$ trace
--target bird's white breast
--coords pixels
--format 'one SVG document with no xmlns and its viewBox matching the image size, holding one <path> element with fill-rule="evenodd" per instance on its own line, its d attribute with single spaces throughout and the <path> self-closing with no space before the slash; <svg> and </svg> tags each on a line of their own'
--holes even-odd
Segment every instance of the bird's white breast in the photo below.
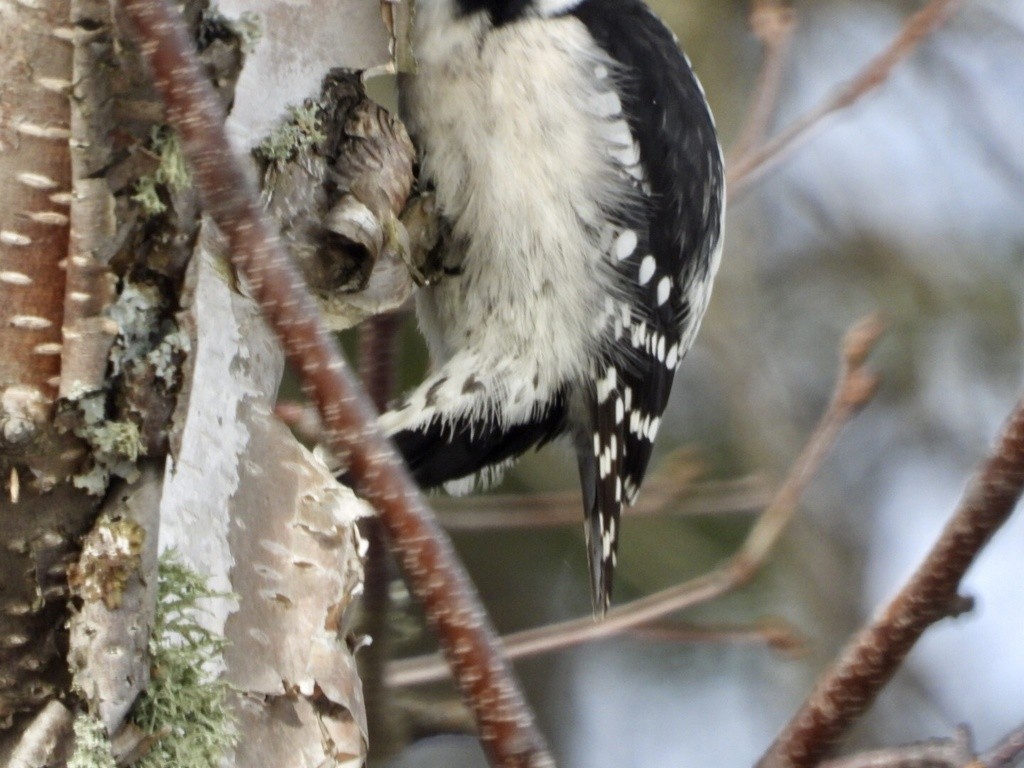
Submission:
<svg viewBox="0 0 1024 768">
<path fill-rule="evenodd" d="M 542 392 L 584 375 L 600 336 L 599 318 L 614 279 L 606 251 L 616 232 L 613 219 L 631 194 L 615 152 L 631 142 L 608 73 L 612 66 L 593 42 L 583 25 L 571 17 L 525 20 L 492 30 L 482 16 L 452 20 L 447 2 L 420 2 L 415 43 L 420 70 L 405 98 L 410 125 L 424 153 L 423 172 L 436 188 L 439 209 L 451 224 L 451 252 L 446 262 L 462 272 L 420 292 L 418 302 L 420 320 L 435 357 L 442 360 L 471 350 L 479 365 L 513 359 Z"/>
</svg>

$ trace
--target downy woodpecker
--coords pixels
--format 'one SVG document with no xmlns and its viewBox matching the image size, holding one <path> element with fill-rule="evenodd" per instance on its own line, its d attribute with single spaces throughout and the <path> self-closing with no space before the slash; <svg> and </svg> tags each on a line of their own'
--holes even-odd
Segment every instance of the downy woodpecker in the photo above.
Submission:
<svg viewBox="0 0 1024 768">
<path fill-rule="evenodd" d="M 437 486 L 460 478 L 489 476 L 527 450 L 564 433 L 574 440 L 581 478 L 595 613 L 603 614 L 609 606 L 622 506 L 634 502 L 645 473 L 675 372 L 696 335 L 707 305 L 722 246 L 724 183 L 722 154 L 705 95 L 675 37 L 640 0 L 417 0 L 413 41 L 419 69 L 401 95 L 404 116 L 421 154 L 421 185 L 433 189 L 445 233 L 439 255 L 445 278 L 417 293 L 417 314 L 436 366 L 433 373 L 381 421 L 422 487 Z"/>
</svg>

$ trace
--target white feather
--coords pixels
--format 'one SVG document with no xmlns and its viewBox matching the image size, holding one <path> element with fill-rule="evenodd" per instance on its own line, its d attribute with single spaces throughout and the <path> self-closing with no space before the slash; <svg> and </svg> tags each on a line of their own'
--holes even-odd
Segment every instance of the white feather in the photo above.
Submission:
<svg viewBox="0 0 1024 768">
<path fill-rule="evenodd" d="M 632 152 L 633 142 L 625 146 L 620 103 L 606 78 L 616 65 L 599 50 L 580 21 L 572 17 L 528 19 L 494 29 L 484 13 L 456 18 L 450 0 L 420 0 L 414 41 L 420 70 L 404 96 L 410 125 L 424 150 L 423 172 L 435 185 L 439 209 L 450 223 L 452 248 L 445 258 L 460 273 L 417 293 L 417 312 L 434 359 L 444 367 L 414 392 L 408 416 L 385 416 L 387 431 L 410 427 L 419 406 L 426 407 L 426 392 L 444 375 L 449 379 L 434 392 L 433 409 L 447 418 L 465 412 L 507 423 L 519 422 L 568 382 L 585 380 L 611 325 L 597 322 L 608 296 L 616 293 L 610 245 L 616 242 L 620 253 L 636 238 L 610 231 L 605 220 L 621 212 L 635 194 L 613 155 Z M 484 385 L 470 397 L 461 394 L 461 380 L 474 373 Z M 595 103 L 608 115 L 595 120 Z M 546 3 L 545 11 L 570 4 Z"/>
</svg>

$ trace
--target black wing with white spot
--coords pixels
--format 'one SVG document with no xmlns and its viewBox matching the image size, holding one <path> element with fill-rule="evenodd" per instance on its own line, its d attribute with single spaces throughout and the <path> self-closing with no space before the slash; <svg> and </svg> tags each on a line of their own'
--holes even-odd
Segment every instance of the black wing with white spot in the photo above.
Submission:
<svg viewBox="0 0 1024 768">
<path fill-rule="evenodd" d="M 612 349 L 596 371 L 591 424 L 593 429 L 596 493 L 585 494 L 592 571 L 599 610 L 607 606 L 616 554 L 618 522 L 622 502 L 632 503 L 643 479 L 676 369 L 693 340 L 705 309 L 717 260 L 724 201 L 724 178 L 721 152 L 704 93 L 671 32 L 638 0 L 586 0 L 567 13 L 581 20 L 600 47 L 620 66 L 614 83 L 635 144 L 640 174 L 624 159 L 624 172 L 633 177 L 643 203 L 629 213 L 608 254 L 621 277 L 622 296 L 611 315 Z"/>
<path fill-rule="evenodd" d="M 390 438 L 402 456 L 419 487 L 428 489 L 477 473 L 486 472 L 487 468 L 498 467 L 518 457 L 532 448 L 539 448 L 564 431 L 564 408 L 560 397 L 528 422 L 507 426 L 498 425 L 493 420 L 462 418 L 448 423 L 435 419 L 395 433 Z"/>
</svg>

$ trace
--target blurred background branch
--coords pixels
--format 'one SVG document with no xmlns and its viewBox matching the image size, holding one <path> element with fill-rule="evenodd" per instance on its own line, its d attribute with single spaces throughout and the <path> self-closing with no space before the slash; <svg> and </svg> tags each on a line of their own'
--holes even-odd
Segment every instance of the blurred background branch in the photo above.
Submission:
<svg viewBox="0 0 1024 768">
<path fill-rule="evenodd" d="M 932 0 L 908 19 L 899 34 L 883 52 L 873 59 L 851 80 L 837 89 L 831 97 L 809 112 L 796 120 L 774 137 L 759 145 L 754 140 L 762 137 L 778 96 L 778 81 L 795 22 L 791 13 L 777 3 L 758 1 L 752 12 L 752 26 L 766 45 L 765 62 L 750 117 L 728 170 L 727 179 L 730 200 L 736 201 L 749 191 L 750 186 L 809 138 L 829 116 L 849 107 L 886 81 L 895 67 L 913 53 L 923 40 L 944 24 L 961 4 L 962 0 Z"/>
<path fill-rule="evenodd" d="M 1024 491 L 1024 398 L 1009 417 L 994 448 L 971 480 L 963 500 L 920 567 L 882 612 L 854 638 L 823 677 L 758 765 L 762 768 L 809 768 L 816 764 L 877 697 L 922 634 L 934 623 L 960 611 L 961 599 L 958 592 L 962 577 L 997 530 L 1009 519 Z"/>
<path fill-rule="evenodd" d="M 612 608 L 600 623 L 589 617 L 571 620 L 506 636 L 504 642 L 507 654 L 513 659 L 561 649 L 581 643 L 611 636 L 657 620 L 667 615 L 714 599 L 748 582 L 762 565 L 797 510 L 800 497 L 834 445 L 843 427 L 871 399 L 877 387 L 876 376 L 866 367 L 867 357 L 881 334 L 882 326 L 877 317 L 868 317 L 856 324 L 844 338 L 842 346 L 842 367 L 831 402 L 771 503 L 756 520 L 739 551 L 723 564 L 706 574 L 632 602 Z M 396 687 L 430 682 L 444 675 L 444 666 L 436 656 L 392 662 L 387 677 L 389 685 Z"/>
<path fill-rule="evenodd" d="M 1009 734 L 991 749 L 983 753 L 975 754 L 970 729 L 966 726 L 959 726 L 953 738 L 935 739 L 908 745 L 868 751 L 820 763 L 818 768 L 1014 768 L 1024 757 L 1024 726 Z"/>
<path fill-rule="evenodd" d="M 770 499 L 769 485 L 766 478 L 756 475 L 730 480 L 695 481 L 700 469 L 688 454 L 685 458 L 669 457 L 660 464 L 645 483 L 645 493 L 634 506 L 623 512 L 625 517 L 751 515 L 764 508 Z M 548 492 L 550 493 L 498 494 L 468 498 L 464 497 L 438 498 L 435 505 L 439 521 L 450 532 L 459 532 L 529 529 L 579 524 L 578 494 L 570 492 Z"/>
<path fill-rule="evenodd" d="M 763 63 L 758 75 L 748 111 L 743 120 L 738 138 L 731 149 L 730 156 L 743 159 L 763 142 L 775 115 L 789 53 L 797 23 L 796 13 L 790 5 L 779 0 L 753 0 L 750 15 L 750 25 L 754 34 L 763 46 Z"/>
</svg>

